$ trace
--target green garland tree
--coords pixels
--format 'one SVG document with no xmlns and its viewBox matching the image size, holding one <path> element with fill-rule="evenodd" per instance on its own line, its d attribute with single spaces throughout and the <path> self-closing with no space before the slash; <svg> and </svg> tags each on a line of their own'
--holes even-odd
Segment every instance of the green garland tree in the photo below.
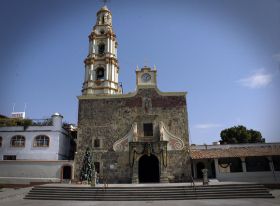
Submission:
<svg viewBox="0 0 280 206">
<path fill-rule="evenodd" d="M 83 161 L 82 168 L 80 176 L 80 180 L 83 181 L 88 181 L 86 182 L 91 183 L 94 173 L 95 168 L 94 167 L 93 161 L 92 160 L 92 156 L 91 152 L 89 148 L 87 148 L 85 153 Z"/>
</svg>

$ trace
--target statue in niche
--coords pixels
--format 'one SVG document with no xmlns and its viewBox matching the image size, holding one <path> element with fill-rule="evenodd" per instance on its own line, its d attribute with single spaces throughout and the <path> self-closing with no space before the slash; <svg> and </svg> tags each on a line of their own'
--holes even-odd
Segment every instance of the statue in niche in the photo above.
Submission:
<svg viewBox="0 0 280 206">
<path fill-rule="evenodd" d="M 147 114 L 149 112 L 152 106 L 152 103 L 150 98 L 144 98 L 144 110 Z"/>
</svg>

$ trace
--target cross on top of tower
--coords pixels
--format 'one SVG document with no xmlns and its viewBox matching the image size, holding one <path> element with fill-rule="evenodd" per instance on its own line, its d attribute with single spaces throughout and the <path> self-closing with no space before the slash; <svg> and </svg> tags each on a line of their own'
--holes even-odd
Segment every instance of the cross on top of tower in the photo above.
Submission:
<svg viewBox="0 0 280 206">
<path fill-rule="evenodd" d="M 101 0 L 102 3 L 103 1 L 104 7 L 108 1 L 109 3 L 109 0 Z"/>
</svg>

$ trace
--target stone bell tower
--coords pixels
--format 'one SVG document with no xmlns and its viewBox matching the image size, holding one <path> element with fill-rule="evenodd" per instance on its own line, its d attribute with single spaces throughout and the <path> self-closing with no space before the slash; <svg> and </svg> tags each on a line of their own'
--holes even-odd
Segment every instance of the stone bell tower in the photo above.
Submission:
<svg viewBox="0 0 280 206">
<path fill-rule="evenodd" d="M 122 89 L 118 81 L 119 68 L 118 64 L 117 55 L 117 45 L 116 36 L 113 31 L 112 26 L 112 15 L 109 9 L 104 5 L 97 13 L 97 20 L 92 32 L 89 36 L 89 52 L 87 57 L 84 62 L 85 64 L 85 74 L 82 92 L 83 95 L 105 95 L 120 94 L 122 93 Z"/>
</svg>

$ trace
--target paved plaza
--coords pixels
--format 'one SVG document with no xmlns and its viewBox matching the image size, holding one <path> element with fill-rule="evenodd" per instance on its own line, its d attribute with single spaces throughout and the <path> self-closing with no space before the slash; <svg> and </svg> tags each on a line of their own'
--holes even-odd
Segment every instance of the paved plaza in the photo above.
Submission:
<svg viewBox="0 0 280 206">
<path fill-rule="evenodd" d="M 45 200 L 26 200 L 22 198 L 28 193 L 31 188 L 25 188 L 17 189 L 3 188 L 0 194 L 0 205 L 3 206 L 39 206 L 37 205 L 44 206 L 104 206 L 135 206 L 150 205 L 159 206 L 163 205 L 186 206 L 205 206 L 203 205 L 212 206 L 220 206 L 218 205 L 225 206 L 231 206 L 235 205 L 242 206 L 246 205 L 247 206 L 256 206 L 260 205 L 264 206 L 276 206 L 280 205 L 280 190 L 271 190 L 271 193 L 276 197 L 272 199 L 225 199 L 203 200 L 191 200 L 153 201 L 98 201 L 100 202 L 94 201 L 67 201 Z"/>
</svg>

